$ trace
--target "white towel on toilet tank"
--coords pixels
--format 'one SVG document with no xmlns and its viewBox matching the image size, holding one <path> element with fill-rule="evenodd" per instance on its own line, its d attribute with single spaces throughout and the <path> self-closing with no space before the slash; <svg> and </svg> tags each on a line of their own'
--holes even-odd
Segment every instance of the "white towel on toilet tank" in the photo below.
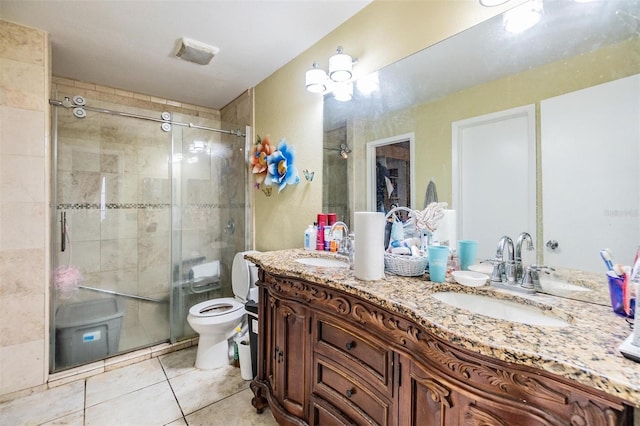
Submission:
<svg viewBox="0 0 640 426">
<path fill-rule="evenodd" d="M 219 278 L 220 274 L 220 264 L 219 259 L 211 262 L 196 265 L 191 268 L 191 272 L 193 275 L 193 281 L 199 281 L 205 278 Z"/>
</svg>

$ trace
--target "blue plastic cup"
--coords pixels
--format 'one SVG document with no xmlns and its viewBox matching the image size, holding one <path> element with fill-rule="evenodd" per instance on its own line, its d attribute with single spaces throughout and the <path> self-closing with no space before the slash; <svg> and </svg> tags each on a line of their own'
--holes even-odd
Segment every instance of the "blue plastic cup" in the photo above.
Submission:
<svg viewBox="0 0 640 426">
<path fill-rule="evenodd" d="M 445 278 L 449 254 L 449 250 L 448 246 L 428 246 L 428 255 L 429 265 L 430 281 L 435 282 L 444 282 Z"/>
<path fill-rule="evenodd" d="M 475 264 L 476 260 L 477 250 L 477 240 L 458 240 L 458 253 L 460 260 L 460 266 L 461 270 L 468 270 L 468 266 Z"/>
</svg>

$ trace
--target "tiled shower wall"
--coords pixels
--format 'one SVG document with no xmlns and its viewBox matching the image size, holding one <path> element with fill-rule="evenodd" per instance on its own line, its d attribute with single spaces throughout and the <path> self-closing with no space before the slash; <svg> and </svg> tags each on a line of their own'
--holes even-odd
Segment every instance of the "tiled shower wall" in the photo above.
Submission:
<svg viewBox="0 0 640 426">
<path fill-rule="evenodd" d="M 49 83 L 49 47 L 47 33 L 0 20 L 0 307 L 0 395 L 46 383 L 48 367 L 48 300 L 49 212 L 48 208 L 49 196 L 49 108 L 47 103 Z"/>
</svg>

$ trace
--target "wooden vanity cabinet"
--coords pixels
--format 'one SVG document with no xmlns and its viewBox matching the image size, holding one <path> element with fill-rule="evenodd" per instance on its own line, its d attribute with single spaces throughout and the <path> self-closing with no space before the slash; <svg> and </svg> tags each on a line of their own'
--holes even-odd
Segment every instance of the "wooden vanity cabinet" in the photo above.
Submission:
<svg viewBox="0 0 640 426">
<path fill-rule="evenodd" d="M 337 425 L 414 425 L 424 426 L 475 425 L 479 426 L 520 425 L 597 425 L 608 426 L 633 424 L 633 410 L 623 401 L 591 388 L 540 370 L 508 363 L 478 354 L 440 339 L 409 318 L 357 297 L 323 285 L 267 273 L 260 269 L 258 373 L 251 385 L 254 395 L 252 403 L 259 413 L 268 405 L 279 424 L 326 426 Z"/>
<path fill-rule="evenodd" d="M 284 411 L 292 416 L 303 419 L 308 417 L 308 402 L 309 394 L 308 389 L 310 366 L 308 362 L 310 356 L 309 333 L 310 319 L 308 310 L 303 304 L 286 300 L 261 290 L 260 300 L 265 302 L 259 307 L 259 333 L 260 345 L 266 350 L 259 352 L 258 361 L 264 366 L 260 372 L 264 372 L 264 377 L 268 382 L 274 398 L 278 401 Z"/>
</svg>

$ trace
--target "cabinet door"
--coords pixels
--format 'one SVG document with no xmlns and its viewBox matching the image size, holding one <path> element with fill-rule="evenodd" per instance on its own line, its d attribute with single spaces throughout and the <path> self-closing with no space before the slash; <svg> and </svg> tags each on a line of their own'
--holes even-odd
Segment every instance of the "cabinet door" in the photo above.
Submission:
<svg viewBox="0 0 640 426">
<path fill-rule="evenodd" d="M 525 406 L 521 405 L 516 406 L 508 405 L 506 401 L 493 401 L 483 398 L 480 394 L 467 397 L 460 396 L 459 401 L 459 406 L 460 424 L 464 424 L 470 426 L 505 426 L 516 425 L 539 426 L 564 426 L 568 420 L 564 421 L 549 414 L 546 419 L 540 414 L 534 412 L 535 408 L 529 409 Z"/>
<path fill-rule="evenodd" d="M 274 350 L 273 390 L 276 396 L 286 411 L 292 415 L 303 419 L 307 419 L 307 404 L 309 380 L 308 368 L 311 364 L 311 359 L 309 347 L 309 325 L 308 310 L 298 303 L 277 300 L 275 306 Z"/>
<path fill-rule="evenodd" d="M 400 399 L 400 425 L 429 426 L 433 425 L 444 426 L 456 425 L 475 426 L 509 426 L 516 425 L 539 426 L 564 426 L 568 421 L 542 409 L 517 400 L 492 396 L 481 391 L 457 386 L 438 373 L 416 363 L 405 357 L 400 357 L 401 366 Z M 583 424 L 594 424 L 588 421 Z"/>
<path fill-rule="evenodd" d="M 401 377 L 399 391 L 399 413 L 400 419 L 399 424 L 404 425 L 429 426 L 442 426 L 459 424 L 455 411 L 455 395 L 450 387 L 425 369 L 409 359 L 404 357 L 399 357 L 400 363 Z"/>
<path fill-rule="evenodd" d="M 260 325 L 262 334 L 258 336 L 261 342 L 265 342 L 264 349 L 258 348 L 264 356 L 263 364 L 264 374 L 261 378 L 268 380 L 274 393 L 277 389 L 277 384 L 274 379 L 274 370 L 279 349 L 275 349 L 277 345 L 275 339 L 276 335 L 275 331 L 276 327 L 276 312 L 277 300 L 265 290 L 260 296 L 262 300 L 268 300 L 264 305 L 264 314 L 260 320 Z"/>
</svg>

